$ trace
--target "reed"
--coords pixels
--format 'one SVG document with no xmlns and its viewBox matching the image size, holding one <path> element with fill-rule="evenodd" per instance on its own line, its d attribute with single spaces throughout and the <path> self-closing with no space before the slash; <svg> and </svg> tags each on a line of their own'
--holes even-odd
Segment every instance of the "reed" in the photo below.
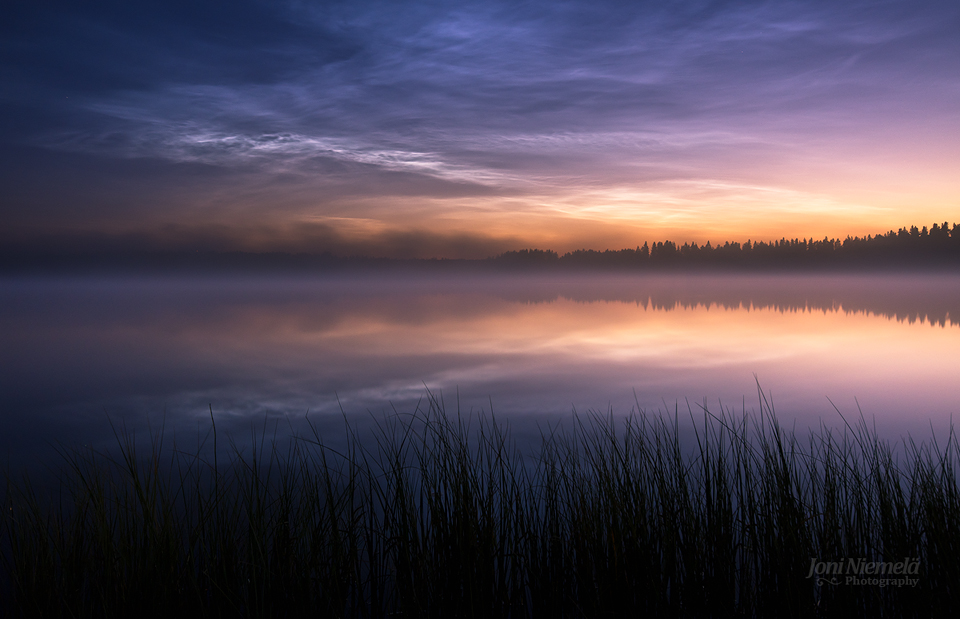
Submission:
<svg viewBox="0 0 960 619">
<path fill-rule="evenodd" d="M 450 416 L 433 396 L 411 415 L 383 419 L 373 440 L 351 433 L 345 450 L 331 450 L 316 430 L 282 445 L 261 433 L 243 448 L 181 450 L 155 435 L 144 453 L 131 435 L 119 433 L 116 453 L 66 452 L 58 493 L 51 501 L 26 480 L 7 483 L 3 523 L 4 615 L 30 617 L 301 617 L 619 617 L 623 616 L 714 617 L 951 616 L 960 595 L 960 500 L 956 472 L 960 446 L 952 430 L 944 441 L 885 443 L 863 423 L 837 431 L 823 427 L 803 438 L 784 430 L 768 404 L 756 415 L 698 411 L 691 439 L 683 442 L 677 416 L 636 414 L 620 420 L 596 413 L 577 418 L 572 426 L 544 433 L 536 453 L 522 454 L 493 415 Z M 878 561 L 890 568 L 906 559 L 913 574 L 860 577 L 916 579 L 910 586 L 852 585 L 836 570 Z"/>
</svg>

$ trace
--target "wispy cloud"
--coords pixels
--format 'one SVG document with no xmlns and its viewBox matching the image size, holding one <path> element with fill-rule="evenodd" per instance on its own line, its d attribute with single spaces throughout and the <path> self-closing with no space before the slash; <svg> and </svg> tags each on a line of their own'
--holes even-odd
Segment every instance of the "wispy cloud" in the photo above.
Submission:
<svg viewBox="0 0 960 619">
<path fill-rule="evenodd" d="M 503 223 L 517 213 L 539 213 L 548 229 L 551 217 L 646 223 L 658 212 L 668 221 L 711 227 L 789 216 L 792 223 L 871 217 L 891 209 L 876 193 L 918 177 L 888 163 L 899 152 L 936 152 L 940 158 L 959 156 L 950 145 L 960 140 L 955 104 L 960 66 L 960 8 L 951 3 L 705 2 L 642 5 L 575 1 L 563 3 L 329 3 L 255 4 L 213 21 L 200 13 L 157 12 L 151 7 L 112 12 L 39 13 L 35 21 L 11 31 L 3 44 L 6 93 L 0 103 L 10 110 L 7 150 L 30 146 L 51 153 L 48 176 L 57 174 L 57 152 L 83 155 L 108 178 L 111 160 L 158 161 L 186 169 L 204 217 L 255 217 L 257 186 L 273 192 L 261 207 L 264 217 L 278 214 L 292 222 L 318 217 L 384 218 L 391 227 L 415 220 L 424 227 L 482 212 Z M 917 187 L 914 202 L 942 210 L 952 182 L 941 173 L 924 184 L 938 187 L 936 196 Z M 190 216 L 190 196 L 180 195 L 166 207 L 177 221 Z M 98 200 L 89 199 L 89 211 L 63 210 L 63 217 L 96 221 Z M 124 212 L 132 224 L 149 209 L 131 196 Z M 39 210 L 25 205 L 3 211 L 26 221 Z M 87 29 L 70 30 L 79 18 Z M 58 212 L 52 199 L 43 212 Z"/>
</svg>

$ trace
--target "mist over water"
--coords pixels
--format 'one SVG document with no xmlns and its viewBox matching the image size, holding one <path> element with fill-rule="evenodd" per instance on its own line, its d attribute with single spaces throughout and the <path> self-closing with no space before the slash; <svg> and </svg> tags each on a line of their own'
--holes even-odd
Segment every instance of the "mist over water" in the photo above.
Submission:
<svg viewBox="0 0 960 619">
<path fill-rule="evenodd" d="M 679 275 L 479 275 L 430 277 L 345 274 L 297 278 L 8 278 L 0 282 L 0 445 L 12 463 L 50 456 L 52 445 L 110 444 L 115 441 L 111 425 L 144 432 L 162 425 L 188 443 L 209 426 L 211 409 L 222 431 L 240 433 L 277 422 L 281 432 L 306 429 L 305 416 L 330 436 L 343 432 L 344 419 L 363 425 L 389 412 L 411 413 L 429 392 L 442 398 L 448 412 L 490 411 L 528 439 L 577 412 L 677 412 L 683 420 L 704 415 L 701 408 L 759 411 L 758 381 L 784 425 L 804 431 L 821 423 L 839 429 L 863 415 L 885 437 L 945 435 L 952 415 L 960 409 L 960 277 L 951 275 L 831 276 Z"/>
</svg>

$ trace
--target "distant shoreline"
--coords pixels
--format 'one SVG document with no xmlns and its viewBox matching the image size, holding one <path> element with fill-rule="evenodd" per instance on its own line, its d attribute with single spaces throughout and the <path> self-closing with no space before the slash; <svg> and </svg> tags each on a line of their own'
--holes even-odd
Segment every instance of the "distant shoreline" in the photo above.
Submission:
<svg viewBox="0 0 960 619">
<path fill-rule="evenodd" d="M 815 272 L 960 271 L 960 225 L 946 222 L 919 229 L 915 226 L 872 236 L 837 239 L 782 239 L 769 242 L 725 242 L 721 245 L 686 243 L 680 245 L 669 240 L 618 250 L 581 249 L 561 254 L 553 250 L 532 248 L 508 251 L 486 258 L 400 258 L 357 256 L 338 256 L 328 252 L 269 252 L 190 250 L 161 250 L 145 248 L 37 248 L 23 247 L 0 250 L 0 273 L 141 272 L 187 273 L 202 272 L 216 273 L 229 272 L 305 273 L 346 271 L 483 272 L 678 272 Z"/>
<path fill-rule="evenodd" d="M 754 273 L 760 274 L 795 273 L 903 273 L 917 272 L 960 273 L 960 259 L 950 256 L 864 257 L 840 257 L 829 260 L 748 260 L 707 262 L 681 259 L 649 263 L 615 260 L 603 254 L 616 252 L 585 252 L 585 257 L 567 255 L 545 260 L 529 259 L 520 252 L 510 252 L 488 259 L 404 259 L 332 256 L 327 254 L 314 254 L 235 252 L 143 252 L 139 253 L 103 253 L 0 255 L 0 275 L 164 274 L 168 275 L 277 274 L 303 275 L 333 273 L 404 273 L 424 275 L 449 273 L 464 274 L 505 274 L 514 273 L 547 274 L 604 273 L 619 274 L 670 273 L 711 274 Z"/>
</svg>

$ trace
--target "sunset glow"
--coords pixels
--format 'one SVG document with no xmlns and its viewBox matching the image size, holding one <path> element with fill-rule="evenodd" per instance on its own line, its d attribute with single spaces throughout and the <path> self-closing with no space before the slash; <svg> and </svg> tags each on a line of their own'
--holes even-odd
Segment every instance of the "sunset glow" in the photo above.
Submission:
<svg viewBox="0 0 960 619">
<path fill-rule="evenodd" d="M 522 247 L 617 249 L 659 240 L 713 242 L 875 234 L 899 227 L 960 220 L 960 9 L 955 2 L 871 3 L 523 3 L 246 3 L 201 7 L 140 3 L 107 11 L 32 3 L 4 11 L 2 46 L 4 79 L 0 243 L 13 250 L 44 247 L 268 250 L 413 257 L 483 257 Z"/>
</svg>

